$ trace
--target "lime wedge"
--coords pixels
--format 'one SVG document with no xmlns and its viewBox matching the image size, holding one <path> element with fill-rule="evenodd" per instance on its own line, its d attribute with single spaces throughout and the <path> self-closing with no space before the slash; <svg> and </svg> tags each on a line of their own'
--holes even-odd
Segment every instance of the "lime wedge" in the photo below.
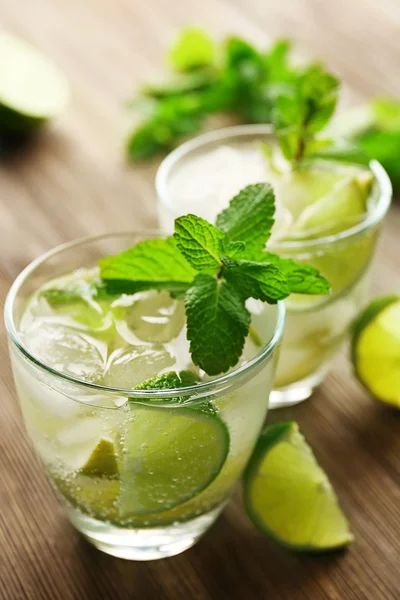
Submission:
<svg viewBox="0 0 400 600">
<path fill-rule="evenodd" d="M 118 501 L 120 486 L 119 478 L 94 477 L 91 475 L 85 475 L 79 472 L 63 477 L 58 473 L 50 472 L 50 476 L 53 483 L 57 489 L 71 505 L 77 508 L 85 513 L 102 520 L 106 519 L 111 520 L 118 521 Z"/>
<path fill-rule="evenodd" d="M 121 489 L 119 503 L 120 515 L 124 518 L 136 515 L 165 511 L 190 499 L 206 488 L 218 475 L 227 457 L 229 449 L 229 435 L 227 427 L 215 413 L 205 408 L 177 408 L 173 409 L 145 407 L 130 405 L 131 414 L 121 440 L 123 457 L 120 472 Z"/>
<path fill-rule="evenodd" d="M 80 473 L 87 475 L 106 477 L 118 476 L 118 467 L 114 443 L 112 440 L 101 438 L 97 444 L 86 462 L 80 470 Z"/>
<path fill-rule="evenodd" d="M 367 210 L 368 186 L 365 184 L 363 190 L 358 182 L 355 178 L 346 177 L 335 184 L 328 194 L 322 197 L 316 202 L 310 205 L 303 210 L 298 219 L 295 226 L 296 230 L 304 233 L 309 237 L 315 232 L 316 236 L 336 233 L 336 232 L 345 230 L 359 222 L 364 217 Z"/>
<path fill-rule="evenodd" d="M 281 543 L 293 549 L 301 551 L 324 551 L 345 546 L 353 540 L 347 521 L 340 508 L 334 491 L 326 475 L 319 466 L 312 452 L 294 422 L 276 424 L 269 427 L 261 434 L 245 474 L 244 483 L 244 498 L 247 511 L 255 526 L 264 533 L 271 536 Z"/>
<path fill-rule="evenodd" d="M 66 106 L 69 95 L 68 85 L 64 76 L 59 70 L 49 59 L 33 46 L 23 40 L 3 32 L 0 36 L 0 131 L 5 132 L 12 131 L 25 132 L 58 115 Z"/>
<path fill-rule="evenodd" d="M 393 295 L 376 299 L 367 307 L 354 324 L 352 343 L 352 360 L 356 376 L 365 387 L 378 399 L 400 409 L 400 296 Z"/>
</svg>

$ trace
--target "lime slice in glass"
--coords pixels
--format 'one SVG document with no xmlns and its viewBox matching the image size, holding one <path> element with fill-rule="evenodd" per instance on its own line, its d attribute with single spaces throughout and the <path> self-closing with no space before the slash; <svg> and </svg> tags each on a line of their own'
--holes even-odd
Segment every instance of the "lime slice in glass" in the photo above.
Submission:
<svg viewBox="0 0 400 600">
<path fill-rule="evenodd" d="M 305 208 L 300 215 L 296 223 L 295 228 L 298 232 L 302 232 L 307 238 L 312 237 L 336 233 L 347 229 L 353 226 L 364 218 L 367 211 L 367 201 L 369 193 L 367 184 L 363 188 L 355 178 L 347 177 L 336 183 L 330 191 L 316 202 Z"/>
<path fill-rule="evenodd" d="M 400 408 L 400 296 L 393 295 L 376 299 L 364 311 L 359 317 L 354 325 L 352 343 L 352 360 L 356 376 L 369 391 L 381 401 Z"/>
<path fill-rule="evenodd" d="M 120 469 L 121 489 L 119 503 L 121 517 L 125 518 L 142 514 L 165 511 L 190 499 L 209 486 L 219 473 L 227 457 L 229 449 L 229 434 L 226 426 L 213 410 L 205 408 L 158 408 L 129 405 L 130 414 L 125 432 L 122 436 L 122 463 Z"/>
<path fill-rule="evenodd" d="M 350 543 L 353 538 L 346 519 L 340 508 L 334 491 L 326 475 L 319 466 L 312 452 L 294 422 L 276 424 L 267 428 L 261 435 L 245 473 L 244 484 L 244 497 L 246 509 L 255 526 L 284 545 L 299 551 L 324 551 L 342 547 Z"/>
<path fill-rule="evenodd" d="M 65 77 L 60 71 L 45 55 L 25 41 L 7 33 L 0 32 L 0 131 L 4 132 L 11 131 L 25 132 L 58 115 L 66 106 L 69 95 L 69 88 Z"/>
<path fill-rule="evenodd" d="M 87 460 L 80 470 L 81 474 L 88 475 L 109 477 L 118 476 L 118 466 L 114 443 L 112 440 L 105 438 L 101 438 L 95 447 Z"/>
</svg>

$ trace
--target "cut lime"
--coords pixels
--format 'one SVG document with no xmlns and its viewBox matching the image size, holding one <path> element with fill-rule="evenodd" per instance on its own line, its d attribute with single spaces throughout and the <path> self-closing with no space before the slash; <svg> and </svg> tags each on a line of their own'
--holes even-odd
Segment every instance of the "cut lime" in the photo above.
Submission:
<svg viewBox="0 0 400 600">
<path fill-rule="evenodd" d="M 324 551 L 345 546 L 353 540 L 347 521 L 340 508 L 334 491 L 326 475 L 319 466 L 312 452 L 294 422 L 276 424 L 267 428 L 261 435 L 245 473 L 244 484 L 244 497 L 246 509 L 255 526 L 281 543 L 293 549 L 301 551 Z"/>
<path fill-rule="evenodd" d="M 227 457 L 229 449 L 229 435 L 227 427 L 219 417 L 206 409 L 196 408 L 177 408 L 173 409 L 131 406 L 129 408 L 131 414 L 121 441 L 123 458 L 120 470 L 121 491 L 119 505 L 121 517 L 125 518 L 130 516 L 165 511 L 188 500 L 202 491 L 217 477 Z"/>
<path fill-rule="evenodd" d="M 49 472 L 50 476 L 56 488 L 65 498 L 73 506 L 90 515 L 101 520 L 111 520 L 118 521 L 118 500 L 120 488 L 120 483 L 118 478 L 94 477 L 91 475 L 85 475 L 78 472 L 63 478 L 59 473 L 55 473 Z"/>
<path fill-rule="evenodd" d="M 105 477 L 113 477 L 118 475 L 118 466 L 114 443 L 113 441 L 102 437 L 98 442 L 85 464 L 84 464 L 80 470 L 80 474 Z"/>
<path fill-rule="evenodd" d="M 345 230 L 359 222 L 364 218 L 367 210 L 367 199 L 369 194 L 369 190 L 367 184 L 362 188 L 359 182 L 355 178 L 347 177 L 335 184 L 328 194 L 322 197 L 316 202 L 310 205 L 302 211 L 295 225 L 296 230 L 303 233 L 309 237 L 313 235 L 319 236 L 334 233 Z M 370 179 L 372 182 L 372 173 Z"/>
<path fill-rule="evenodd" d="M 9 34 L 2 32 L 0 36 L 0 132 L 12 131 L 25 132 L 58 115 L 66 106 L 69 95 L 68 85 L 64 76 L 54 64 L 36 48 L 25 41 Z"/>
<path fill-rule="evenodd" d="M 356 376 L 369 391 L 381 401 L 400 408 L 400 296 L 393 295 L 379 298 L 372 302 L 359 317 L 354 325 L 352 343 L 352 360 Z"/>
</svg>

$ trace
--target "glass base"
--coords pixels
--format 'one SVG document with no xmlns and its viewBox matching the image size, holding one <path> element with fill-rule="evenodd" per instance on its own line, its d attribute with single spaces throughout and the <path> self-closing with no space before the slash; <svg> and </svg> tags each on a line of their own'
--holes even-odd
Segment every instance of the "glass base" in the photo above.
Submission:
<svg viewBox="0 0 400 600">
<path fill-rule="evenodd" d="M 318 386 L 323 380 L 332 366 L 328 364 L 321 369 L 309 376 L 287 386 L 275 389 L 270 393 L 269 410 L 293 406 L 302 402 L 310 397 Z"/>
<path fill-rule="evenodd" d="M 195 544 L 198 540 L 214 522 L 222 511 L 223 505 L 218 508 L 184 523 L 177 523 L 162 527 L 152 528 L 120 528 L 85 515 L 72 507 L 68 507 L 68 515 L 71 522 L 82 535 L 99 550 L 116 557 L 131 560 L 141 561 L 156 560 L 176 555 L 186 550 Z"/>
</svg>

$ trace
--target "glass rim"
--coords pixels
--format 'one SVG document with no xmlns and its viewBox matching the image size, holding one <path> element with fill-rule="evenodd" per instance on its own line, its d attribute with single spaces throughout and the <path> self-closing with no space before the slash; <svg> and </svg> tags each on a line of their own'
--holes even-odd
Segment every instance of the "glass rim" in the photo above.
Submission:
<svg viewBox="0 0 400 600">
<path fill-rule="evenodd" d="M 300 250 L 312 247 L 316 247 L 350 238 L 370 229 L 377 225 L 384 217 L 390 207 L 392 196 L 392 184 L 386 171 L 378 161 L 372 159 L 368 165 L 374 176 L 379 188 L 379 199 L 374 209 L 368 212 L 366 217 L 359 223 L 340 232 L 308 240 L 275 241 L 269 246 L 275 250 Z M 266 124 L 250 124 L 224 127 L 200 135 L 183 143 L 167 155 L 161 163 L 156 173 L 155 184 L 158 201 L 173 213 L 168 194 L 168 176 L 177 163 L 189 153 L 211 143 L 228 138 L 262 134 L 271 135 L 272 127 Z"/>
<path fill-rule="evenodd" d="M 270 339 L 254 357 L 244 365 L 227 373 L 208 381 L 185 387 L 166 390 L 135 390 L 131 388 L 122 388 L 106 386 L 83 380 L 53 368 L 44 361 L 32 353 L 22 342 L 13 317 L 13 308 L 20 288 L 34 271 L 48 260 L 55 256 L 80 245 L 111 238 L 134 236 L 165 237 L 168 233 L 155 229 L 143 229 L 145 230 L 123 231 L 83 237 L 61 244 L 42 254 L 26 266 L 17 277 L 11 286 L 6 298 L 4 309 L 4 317 L 6 329 L 9 339 L 27 359 L 37 367 L 59 379 L 72 383 L 93 391 L 128 396 L 133 398 L 142 399 L 156 398 L 160 400 L 181 396 L 188 396 L 195 395 L 203 397 L 216 392 L 218 388 L 227 385 L 231 386 L 266 360 L 276 349 L 283 335 L 285 320 L 285 306 L 283 301 L 277 302 L 276 319 L 274 330 Z"/>
</svg>

